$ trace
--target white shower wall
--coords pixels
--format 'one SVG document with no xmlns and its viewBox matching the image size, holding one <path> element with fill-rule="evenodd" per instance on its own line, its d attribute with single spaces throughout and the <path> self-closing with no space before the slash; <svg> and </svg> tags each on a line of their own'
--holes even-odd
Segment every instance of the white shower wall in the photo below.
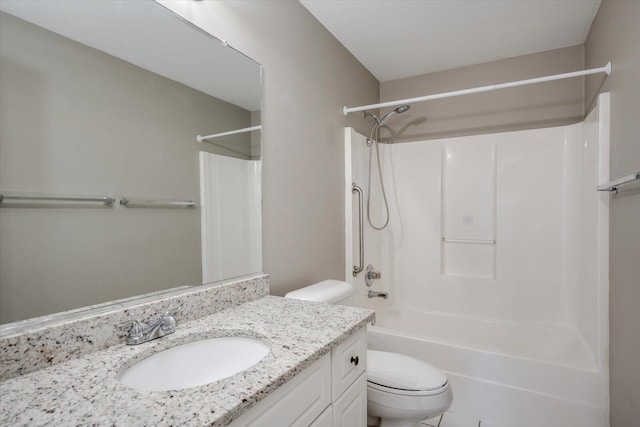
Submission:
<svg viewBox="0 0 640 427">
<path fill-rule="evenodd" d="M 599 122 L 599 109 L 608 108 L 608 98 L 603 98 L 584 123 L 560 127 L 394 144 L 380 144 L 380 152 L 391 217 L 389 227 L 382 231 L 375 231 L 365 222 L 365 264 L 373 264 L 382 275 L 372 289 L 390 291 L 390 300 L 363 300 L 364 304 L 374 308 L 390 307 L 531 326 L 550 327 L 572 332 L 584 350 L 580 366 L 597 368 L 606 352 L 607 256 L 606 230 L 608 219 L 608 195 L 595 192 L 596 184 L 607 181 L 608 143 L 600 143 L 601 132 L 608 131 L 608 124 Z M 365 137 L 347 128 L 346 179 L 364 188 L 366 206 L 369 153 Z M 345 210 L 353 233 L 347 233 L 347 276 L 351 278 L 352 262 L 358 258 L 356 197 L 352 197 Z M 372 176 L 371 217 L 378 226 L 385 219 L 377 172 L 374 167 Z M 353 280 L 361 297 L 367 292 L 361 274 Z"/>
</svg>

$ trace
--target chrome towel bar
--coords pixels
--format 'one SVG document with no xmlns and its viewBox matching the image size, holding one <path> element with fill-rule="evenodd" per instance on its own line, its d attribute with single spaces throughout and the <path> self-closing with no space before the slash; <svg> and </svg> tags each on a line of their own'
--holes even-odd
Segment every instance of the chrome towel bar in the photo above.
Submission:
<svg viewBox="0 0 640 427">
<path fill-rule="evenodd" d="M 621 186 L 635 181 L 640 180 L 640 171 L 633 174 L 626 176 L 603 185 L 597 186 L 597 191 L 606 191 L 613 192 L 617 193 L 619 191 L 619 187 Z"/>
<path fill-rule="evenodd" d="M 115 198 L 108 196 L 93 196 L 89 197 L 73 196 L 36 195 L 20 194 L 0 194 L 0 203 L 11 200 L 22 201 L 50 201 L 73 202 L 101 202 L 105 205 L 110 205 L 115 202 Z"/>
<path fill-rule="evenodd" d="M 136 199 L 124 197 L 120 197 L 120 205 L 127 207 L 161 207 L 168 208 L 172 207 L 179 208 L 191 208 L 197 206 L 194 202 L 189 200 L 187 201 L 168 201 L 145 199 Z"/>
</svg>

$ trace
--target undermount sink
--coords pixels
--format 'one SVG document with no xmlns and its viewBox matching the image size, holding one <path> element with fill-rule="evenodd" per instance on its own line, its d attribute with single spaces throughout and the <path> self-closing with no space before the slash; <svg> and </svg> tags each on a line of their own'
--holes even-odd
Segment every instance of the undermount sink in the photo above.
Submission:
<svg viewBox="0 0 640 427">
<path fill-rule="evenodd" d="M 259 362 L 269 353 L 270 349 L 268 345 L 259 340 L 245 337 L 220 337 L 191 342 L 164 350 L 140 361 L 126 370 L 120 375 L 119 380 L 123 385 L 139 390 L 150 391 L 160 391 L 179 390 L 207 384 L 232 376 L 253 366 Z"/>
</svg>

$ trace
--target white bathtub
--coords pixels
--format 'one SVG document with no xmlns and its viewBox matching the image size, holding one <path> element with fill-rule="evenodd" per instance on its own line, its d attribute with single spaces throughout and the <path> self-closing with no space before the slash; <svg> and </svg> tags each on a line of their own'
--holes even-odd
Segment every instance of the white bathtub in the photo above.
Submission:
<svg viewBox="0 0 640 427">
<path fill-rule="evenodd" d="M 369 329 L 369 348 L 403 353 L 426 361 L 446 372 L 453 389 L 454 399 L 451 411 L 474 420 L 486 420 L 484 424 L 498 427 L 605 427 L 609 425 L 607 405 L 602 403 L 608 401 L 608 384 L 606 370 L 600 369 L 578 333 L 556 328 L 517 324 L 414 310 L 404 307 L 376 309 L 377 323 Z"/>
</svg>

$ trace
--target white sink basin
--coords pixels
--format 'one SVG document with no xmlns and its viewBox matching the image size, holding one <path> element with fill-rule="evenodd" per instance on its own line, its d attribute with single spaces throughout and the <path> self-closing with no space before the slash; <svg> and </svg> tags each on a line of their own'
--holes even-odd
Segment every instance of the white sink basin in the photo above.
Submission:
<svg viewBox="0 0 640 427">
<path fill-rule="evenodd" d="M 220 337 L 191 342 L 159 352 L 135 364 L 122 373 L 119 380 L 122 384 L 135 389 L 149 391 L 164 391 L 185 389 L 211 383 L 231 376 L 249 368 L 261 361 L 270 351 L 269 346 L 256 339 L 241 337 Z"/>
</svg>

